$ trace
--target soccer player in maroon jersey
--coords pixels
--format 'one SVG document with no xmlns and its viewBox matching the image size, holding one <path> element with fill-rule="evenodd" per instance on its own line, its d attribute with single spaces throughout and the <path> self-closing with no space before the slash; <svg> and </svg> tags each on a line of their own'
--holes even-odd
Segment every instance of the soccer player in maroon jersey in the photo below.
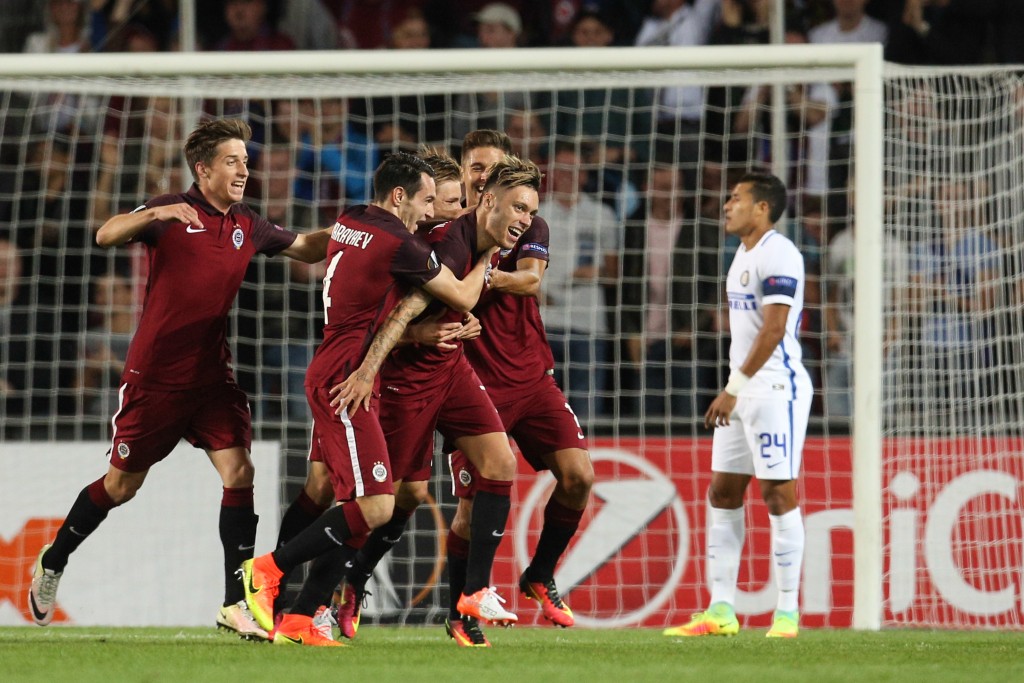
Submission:
<svg viewBox="0 0 1024 683">
<path fill-rule="evenodd" d="M 318 450 L 309 454 L 308 472 L 303 488 L 289 506 L 282 518 L 276 547 L 283 546 L 321 515 L 333 502 L 334 494 L 327 468 L 320 458 Z M 452 219 L 463 213 L 461 169 L 458 163 L 442 150 L 425 147 L 418 152 L 418 156 L 428 163 L 434 171 L 436 188 L 432 220 L 421 223 L 417 228 L 420 233 L 438 224 Z M 466 322 L 443 322 L 433 321 L 409 325 L 403 338 L 408 343 L 435 345 L 452 350 L 459 348 L 450 342 L 456 339 L 468 339 L 479 336 L 481 327 L 475 317 L 468 313 Z M 274 611 L 282 610 L 288 600 L 283 590 L 278 596 Z M 351 619 L 343 625 L 342 632 L 350 638 L 355 634 Z"/>
<path fill-rule="evenodd" d="M 450 442 L 454 443 L 478 469 L 476 504 L 469 522 L 474 538 L 468 549 L 465 584 L 456 601 L 459 613 L 471 619 L 506 624 L 514 623 L 518 617 L 501 606 L 503 601 L 489 585 L 491 568 L 507 522 L 515 461 L 504 428 L 486 390 L 462 352 L 431 346 L 406 345 L 395 350 L 382 367 L 381 419 L 392 460 L 397 487 L 395 511 L 391 519 L 372 534 L 347 573 L 338 620 L 344 634 L 354 634 L 355 614 L 366 581 L 379 561 L 397 541 L 416 507 L 427 498 L 435 428 Z M 431 230 L 429 237 L 439 258 L 458 272 L 466 270 L 479 255 L 495 245 L 507 251 L 529 227 L 536 212 L 541 175 L 535 164 L 507 155 L 490 169 L 481 200 L 475 210 Z M 440 319 L 458 322 L 461 314 L 450 311 Z M 361 399 L 341 394 L 339 404 Z M 461 339 L 451 341 L 461 348 Z"/>
<path fill-rule="evenodd" d="M 257 521 L 253 501 L 253 466 L 250 458 L 251 420 L 246 397 L 234 380 L 226 337 L 226 319 L 252 257 L 257 253 L 280 254 L 310 263 L 321 261 L 326 253 L 328 230 L 301 236 L 274 225 L 241 203 L 248 175 L 246 146 L 252 131 L 240 120 L 217 119 L 204 122 L 189 137 L 183 149 L 196 183 L 186 193 L 157 196 L 131 212 L 110 218 L 97 232 L 96 241 L 103 248 L 137 241 L 147 246 L 149 273 L 142 315 L 128 352 L 119 393 L 119 407 L 112 420 L 113 433 L 107 473 L 81 491 L 52 542 L 39 551 L 28 598 L 35 623 L 45 626 L 52 619 L 58 585 L 70 555 L 103 521 L 110 510 L 134 498 L 152 466 L 166 457 L 181 438 L 206 451 L 224 486 L 219 526 L 224 551 L 225 599 L 216 623 L 247 638 L 268 638 L 246 609 L 242 587 L 235 575 L 238 565 L 253 553 Z"/>
<path fill-rule="evenodd" d="M 465 347 L 466 354 L 492 398 L 508 434 L 514 438 L 525 459 L 537 471 L 549 469 L 557 482 L 545 509 L 542 533 L 530 564 L 519 580 L 520 591 L 528 598 L 539 601 L 544 617 L 563 628 L 575 624 L 572 612 L 559 595 L 554 579 L 554 568 L 577 530 L 593 484 L 594 473 L 584 434 L 569 404 L 552 377 L 554 364 L 540 315 L 537 297 L 548 259 L 548 224 L 537 216 L 527 232 L 521 236 L 514 248 L 496 255 L 487 290 L 474 311 L 485 333 Z M 475 487 L 478 477 L 473 464 L 458 450 L 450 455 L 453 488 L 460 501 L 448 535 L 447 550 L 451 595 L 459 595 L 464 578 Z M 457 607 L 453 598 L 449 616 L 449 633 L 459 645 L 473 645 L 484 639 L 478 624 L 459 618 Z M 478 185 L 473 182 L 474 168 L 464 166 L 467 203 L 478 201 Z M 476 149 L 476 157 L 494 153 L 494 149 Z M 494 131 L 477 131 L 466 137 L 490 133 Z M 509 348 L 518 349 L 514 355 L 507 353 Z"/>
<path fill-rule="evenodd" d="M 392 518 L 394 507 L 393 467 L 377 411 L 378 369 L 411 320 L 428 302 L 423 292 L 457 311 L 468 312 L 475 304 L 483 287 L 484 272 L 495 249 L 487 249 L 457 271 L 464 279 L 458 280 L 448 265 L 439 262 L 429 244 L 413 233 L 418 222 L 432 216 L 435 187 L 432 168 L 416 156 L 396 152 L 383 161 L 374 175 L 374 199 L 370 206 L 355 206 L 340 216 L 331 233 L 323 295 L 325 311 L 324 338 L 307 370 L 306 391 L 313 417 L 313 445 L 329 472 L 336 504 L 299 534 L 273 552 L 242 563 L 246 600 L 259 625 L 268 630 L 274 626 L 274 603 L 282 577 L 300 564 L 313 560 L 308 577 L 291 608 L 277 626 L 273 639 L 277 644 L 339 645 L 316 629 L 312 618 L 340 581 L 345 562 L 366 535 Z M 352 383 L 366 389 L 358 405 L 335 405 L 334 394 L 346 395 Z"/>
</svg>

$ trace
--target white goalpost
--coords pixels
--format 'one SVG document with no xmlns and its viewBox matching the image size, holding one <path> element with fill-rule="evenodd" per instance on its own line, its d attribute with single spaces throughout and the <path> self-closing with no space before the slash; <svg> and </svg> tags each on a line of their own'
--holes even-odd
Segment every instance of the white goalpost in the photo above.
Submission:
<svg viewBox="0 0 1024 683">
<path fill-rule="evenodd" d="M 90 237 L 105 217 L 186 185 L 180 142 L 200 116 L 242 116 L 254 127 L 249 204 L 281 225 L 302 230 L 328 226 L 343 206 L 365 200 L 373 167 L 383 152 L 426 142 L 457 150 L 466 129 L 494 126 L 508 130 L 519 153 L 542 160 L 550 190 L 566 146 L 577 155 L 571 178 L 600 206 L 586 216 L 548 201 L 540 215 L 557 214 L 545 298 L 576 312 L 595 300 L 600 310 L 588 327 L 563 331 L 587 349 L 558 366 L 558 377 L 587 426 L 597 475 L 592 506 L 556 577 L 582 625 L 664 625 L 682 620 L 705 603 L 703 520 L 710 456 L 709 433 L 699 426 L 702 407 L 721 388 L 728 330 L 719 323 L 719 291 L 735 246 L 721 234 L 720 207 L 736 175 L 754 166 L 785 174 L 793 199 L 785 227 L 814 266 L 803 336 L 817 394 L 800 490 L 808 529 L 801 615 L 807 625 L 876 629 L 886 626 L 1020 626 L 1020 518 L 1012 513 L 1024 471 L 1017 426 L 1022 358 L 1012 350 L 1017 328 L 1014 236 L 1024 198 L 1018 198 L 1024 149 L 1012 124 L 1024 87 L 1009 68 L 955 73 L 884 66 L 880 45 L 413 51 L 0 56 L 0 239 L 16 246 L 19 262 L 5 353 L 1 442 L 105 440 L 111 391 L 117 386 L 117 350 L 127 343 L 144 285 L 143 259 L 134 251 L 99 252 Z M 257 439 L 282 443 L 282 502 L 289 501 L 303 481 L 307 422 L 301 378 L 319 335 L 319 272 L 255 260 L 230 322 L 236 372 L 251 401 Z M 411 530 L 376 578 L 366 616 L 385 622 L 435 622 L 445 610 L 441 540 L 453 507 L 439 458 L 431 505 L 414 517 Z M 535 541 L 551 478 L 523 468 L 516 479 L 511 540 L 501 548 L 493 580 L 510 593 Z M 766 625 L 774 601 L 764 507 L 751 499 L 737 610 L 746 626 Z M 668 272 L 637 270 L 658 173 L 667 169 L 679 230 Z M 696 131 L 667 121 L 657 103 L 661 90 L 683 86 L 704 88 L 710 104 Z M 20 502 L 0 501 L 1 564 L 15 566 L 22 530 L 66 505 L 48 503 L 45 516 Z M 987 204 L 949 229 L 961 237 L 933 253 L 931 201 L 943 182 L 952 214 L 974 201 Z M 565 250 L 610 265 L 582 282 L 558 283 L 556 230 Z M 929 316 L 938 312 L 975 330 L 958 345 L 928 345 Z M 983 271 L 994 281 L 991 315 L 968 290 Z M 772 92 L 791 85 L 801 96 L 773 105 Z M 968 231 L 967 219 L 984 231 L 984 248 Z M 659 305 L 668 331 L 650 326 Z M 69 572 L 109 571 L 71 563 Z M 689 342 L 675 342 L 688 323 Z M 79 479 L 100 467 L 88 462 Z M 521 598 L 511 606 L 533 613 Z"/>
</svg>

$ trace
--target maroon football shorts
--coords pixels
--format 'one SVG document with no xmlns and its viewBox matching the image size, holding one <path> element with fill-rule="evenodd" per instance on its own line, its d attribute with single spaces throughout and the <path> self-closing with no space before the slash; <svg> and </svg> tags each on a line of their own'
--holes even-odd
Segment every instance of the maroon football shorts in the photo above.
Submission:
<svg viewBox="0 0 1024 683">
<path fill-rule="evenodd" d="M 336 500 L 342 502 L 365 496 L 395 493 L 389 457 L 378 415 L 378 396 L 372 397 L 370 410 L 349 407 L 352 412 L 338 416 L 330 403 L 332 398 L 328 388 L 306 387 L 307 398 L 313 417 L 313 431 L 310 452 L 310 460 L 323 462 L 328 469 Z"/>
<path fill-rule="evenodd" d="M 548 469 L 541 456 L 571 448 L 588 449 L 587 441 L 577 419 L 564 395 L 550 375 L 545 375 L 534 387 L 525 391 L 515 400 L 496 407 L 507 432 L 515 441 L 524 458 L 536 472 Z M 477 470 L 461 451 L 454 451 L 448 456 L 453 485 L 453 493 L 459 497 L 473 497 L 477 475 Z"/>
<path fill-rule="evenodd" d="M 449 443 L 462 437 L 504 432 L 501 420 L 477 375 L 464 357 L 453 372 L 450 381 L 435 391 L 425 392 L 406 398 L 395 392 L 384 391 L 381 403 L 381 422 L 392 459 L 395 480 L 424 481 L 430 479 L 433 450 L 433 435 L 436 428 Z"/>
<path fill-rule="evenodd" d="M 182 438 L 198 448 L 211 451 L 237 447 L 250 448 L 252 439 L 251 418 L 246 395 L 232 379 L 219 384 L 191 389 L 169 391 L 124 384 L 120 387 L 118 409 L 112 419 L 113 432 L 109 457 L 112 466 L 126 472 L 144 472 L 168 456 Z"/>
</svg>

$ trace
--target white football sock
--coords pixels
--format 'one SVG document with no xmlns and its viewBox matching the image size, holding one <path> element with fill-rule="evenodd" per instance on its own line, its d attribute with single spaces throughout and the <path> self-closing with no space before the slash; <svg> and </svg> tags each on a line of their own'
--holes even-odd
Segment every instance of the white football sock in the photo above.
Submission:
<svg viewBox="0 0 1024 683">
<path fill-rule="evenodd" d="M 714 508 L 709 505 L 707 509 L 708 518 L 707 543 L 707 571 L 711 595 L 711 605 L 722 601 L 734 607 L 740 560 L 745 534 L 745 512 L 743 507 L 736 509 L 722 509 Z"/>
<path fill-rule="evenodd" d="M 778 593 L 777 610 L 790 612 L 798 610 L 802 560 L 804 551 L 805 533 L 800 509 L 797 508 L 780 516 L 769 515 L 771 530 L 772 556 Z"/>
</svg>

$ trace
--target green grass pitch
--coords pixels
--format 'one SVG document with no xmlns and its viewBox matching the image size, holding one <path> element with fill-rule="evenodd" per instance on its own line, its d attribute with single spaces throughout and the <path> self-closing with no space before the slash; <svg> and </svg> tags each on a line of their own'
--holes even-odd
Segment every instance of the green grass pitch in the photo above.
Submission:
<svg viewBox="0 0 1024 683">
<path fill-rule="evenodd" d="M 459 649 L 445 636 L 443 627 L 385 627 L 366 625 L 350 647 L 325 649 L 276 646 L 245 642 L 210 628 L 0 628 L 0 680 L 9 683 L 26 681 L 119 683 L 133 681 L 275 683 L 337 681 L 365 683 L 493 680 L 502 683 L 574 683 L 662 681 L 674 683 L 772 681 L 781 683 L 884 682 L 972 683 L 1024 681 L 1024 632 L 890 630 L 874 633 L 832 630 L 805 630 L 797 640 L 767 640 L 763 630 L 746 630 L 731 638 L 670 639 L 651 629 L 592 630 L 540 628 L 487 629 L 493 649 Z"/>
</svg>

